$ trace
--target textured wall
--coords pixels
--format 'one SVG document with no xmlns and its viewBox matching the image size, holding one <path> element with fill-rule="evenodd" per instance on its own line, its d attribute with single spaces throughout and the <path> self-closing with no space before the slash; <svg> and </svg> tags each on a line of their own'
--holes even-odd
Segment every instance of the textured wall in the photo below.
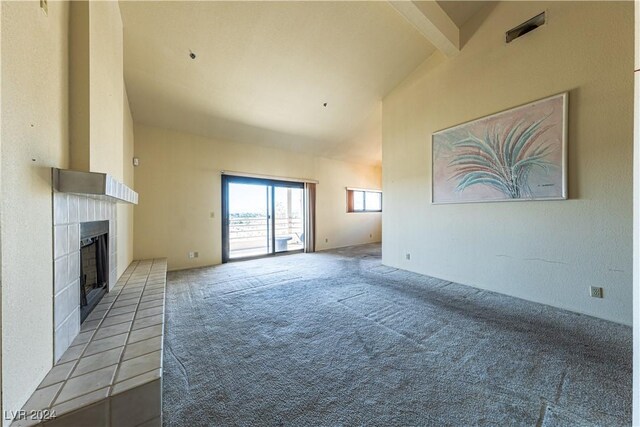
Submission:
<svg viewBox="0 0 640 427">
<path fill-rule="evenodd" d="M 52 365 L 53 357 L 53 284 L 51 167 L 68 167 L 68 74 L 67 61 L 68 3 L 50 2 L 48 17 L 43 14 L 37 1 L 29 2 L 2 2 L 1 42 L 2 70 L 2 180 L 2 260 L 2 388 L 3 410 L 18 410 Z"/>
<path fill-rule="evenodd" d="M 123 73 L 123 31 L 118 1 L 99 1 L 89 3 L 90 65 L 90 171 L 95 172 L 105 172 L 111 174 L 118 180 L 123 180 L 123 122 L 124 118 L 123 109 L 124 90 Z"/>
<path fill-rule="evenodd" d="M 139 205 L 135 207 L 134 258 L 145 259 L 157 255 L 168 258 L 169 269 L 176 269 L 221 263 L 221 170 L 318 180 L 317 193 L 317 250 L 380 241 L 381 213 L 346 214 L 346 187 L 380 188 L 380 169 L 376 167 L 359 165 L 265 147 L 213 140 L 192 135 L 157 128 L 135 125 L 135 155 L 140 158 L 140 166 L 135 168 L 136 190 L 139 194 Z M 187 259 L 189 251 L 198 251 L 201 255 L 196 259 Z M 214 218 L 209 217 L 211 212 L 215 214 Z"/>
<path fill-rule="evenodd" d="M 633 27 L 633 2 L 503 2 L 489 5 L 462 27 L 463 50 L 451 60 L 436 53 L 383 100 L 383 187 L 385 194 L 383 225 L 383 260 L 385 264 L 629 324 L 632 318 L 632 241 Z M 432 132 L 563 91 L 569 91 L 569 201 L 431 205 L 431 136 Z M 548 24 L 507 45 L 504 41 L 504 32 L 545 9 L 548 13 Z M 604 299 L 589 298 L 589 285 L 604 286 Z M 411 260 L 404 259 L 407 252 L 411 252 Z"/>
<path fill-rule="evenodd" d="M 635 101 L 634 114 L 635 121 L 634 142 L 634 211 L 633 217 L 634 231 L 633 267 L 634 271 L 633 278 L 633 331 L 634 335 L 633 356 L 633 425 L 640 425 L 640 1 L 634 1 L 635 9 L 635 49 L 634 84 Z"/>
</svg>

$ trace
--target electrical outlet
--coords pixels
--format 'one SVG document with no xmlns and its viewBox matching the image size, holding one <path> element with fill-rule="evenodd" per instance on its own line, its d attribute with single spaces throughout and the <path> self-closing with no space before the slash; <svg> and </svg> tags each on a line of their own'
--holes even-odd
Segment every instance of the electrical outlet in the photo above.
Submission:
<svg viewBox="0 0 640 427">
<path fill-rule="evenodd" d="M 407 260 L 411 260 L 411 255 L 410 253 L 406 253 L 405 255 L 405 259 Z"/>
<path fill-rule="evenodd" d="M 603 288 L 601 287 L 590 286 L 590 296 L 596 298 L 603 298 Z"/>
<path fill-rule="evenodd" d="M 197 251 L 193 251 L 195 252 L 189 252 L 188 257 L 190 259 L 198 258 L 199 254 Z"/>
</svg>

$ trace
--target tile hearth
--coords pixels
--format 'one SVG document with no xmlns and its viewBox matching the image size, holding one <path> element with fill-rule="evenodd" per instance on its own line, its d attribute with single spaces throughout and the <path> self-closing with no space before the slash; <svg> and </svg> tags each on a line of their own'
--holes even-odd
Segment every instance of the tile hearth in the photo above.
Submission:
<svg viewBox="0 0 640 427">
<path fill-rule="evenodd" d="M 23 419 L 14 421 L 11 425 L 16 427 L 43 424 L 47 426 L 81 425 L 120 426 L 161 426 L 162 366 L 162 356 L 166 275 L 166 259 L 156 259 L 133 262 L 111 290 L 94 309 L 83 324 L 77 337 L 44 379 L 23 408 L 22 414 L 51 414 L 52 418 L 48 420 Z"/>
</svg>

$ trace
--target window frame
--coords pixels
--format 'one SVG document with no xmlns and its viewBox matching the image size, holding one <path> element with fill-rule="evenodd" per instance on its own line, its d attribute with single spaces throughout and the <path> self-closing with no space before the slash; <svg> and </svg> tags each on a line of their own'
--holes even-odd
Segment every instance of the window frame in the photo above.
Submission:
<svg viewBox="0 0 640 427">
<path fill-rule="evenodd" d="M 346 187 L 347 203 L 347 213 L 381 213 L 382 211 L 383 197 L 382 190 L 357 188 Z M 375 193 L 380 195 L 380 209 L 367 209 L 366 202 L 366 193 Z M 363 201 L 363 209 L 355 209 L 354 204 L 354 196 L 356 192 L 361 192 Z"/>
</svg>

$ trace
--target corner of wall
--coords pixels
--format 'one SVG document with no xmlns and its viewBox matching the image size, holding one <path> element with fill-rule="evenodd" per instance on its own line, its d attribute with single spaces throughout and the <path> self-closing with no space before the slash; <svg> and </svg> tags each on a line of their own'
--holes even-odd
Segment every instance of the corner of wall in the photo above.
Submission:
<svg viewBox="0 0 640 427">
<path fill-rule="evenodd" d="M 70 145 L 69 150 L 70 168 L 82 171 L 90 171 L 90 155 L 89 146 L 90 134 L 89 130 L 90 110 L 90 101 L 89 36 L 89 1 L 71 1 L 69 7 L 69 35 L 68 39 L 69 51 L 69 137 Z"/>
<path fill-rule="evenodd" d="M 635 38 L 634 95 L 634 140 L 633 195 L 633 291 L 633 397 L 632 404 L 633 426 L 640 426 L 640 1 L 636 0 L 634 4 L 635 12 Z"/>
<path fill-rule="evenodd" d="M 117 212 L 118 222 L 118 277 L 120 277 L 133 260 L 134 236 L 134 212 L 135 206 L 127 204 L 118 204 Z M 123 182 L 131 188 L 134 188 L 134 167 L 132 162 L 134 154 L 134 126 L 127 93 L 126 85 L 123 85 L 123 154 L 122 162 L 123 168 Z"/>
</svg>

